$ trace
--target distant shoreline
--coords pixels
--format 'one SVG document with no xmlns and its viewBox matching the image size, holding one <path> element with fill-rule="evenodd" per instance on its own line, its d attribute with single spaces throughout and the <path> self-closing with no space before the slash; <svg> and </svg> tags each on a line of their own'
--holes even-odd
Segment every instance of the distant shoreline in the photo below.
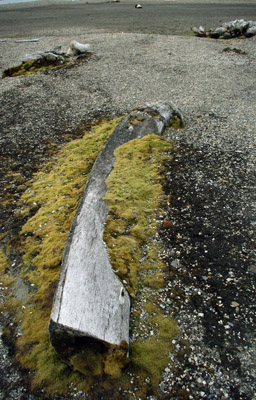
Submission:
<svg viewBox="0 0 256 400">
<path fill-rule="evenodd" d="M 140 0 L 122 0 L 118 3 L 114 3 L 110 0 L 42 0 L 30 1 L 22 3 L 0 4 L 0 38 L 16 37 L 29 38 L 48 36 L 61 36 L 70 35 L 78 37 L 82 34 L 110 32 L 108 33 L 137 33 L 171 35 L 192 35 L 191 27 L 203 25 L 207 29 L 214 28 L 222 23 L 237 19 L 256 20 L 256 7 L 248 0 L 244 3 L 238 2 L 234 5 L 235 0 Z M 139 2 L 143 5 L 141 10 L 135 9 L 135 4 Z"/>
<path fill-rule="evenodd" d="M 139 2 L 142 6 L 148 4 L 156 3 L 157 4 L 161 3 L 166 4 L 166 3 L 183 4 L 223 4 L 237 5 L 241 4 L 242 5 L 246 3 L 247 5 L 255 4 L 255 0 L 247 0 L 243 1 L 239 0 L 140 0 L 142 1 L 134 0 L 122 0 L 118 1 L 112 0 L 0 0 L 0 7 L 4 6 L 13 8 L 15 7 L 22 8 L 33 5 L 37 7 L 37 6 L 41 6 L 57 4 L 75 4 L 73 3 L 82 4 L 86 4 L 109 3 L 116 3 L 114 2 L 125 4 L 135 4 Z"/>
</svg>

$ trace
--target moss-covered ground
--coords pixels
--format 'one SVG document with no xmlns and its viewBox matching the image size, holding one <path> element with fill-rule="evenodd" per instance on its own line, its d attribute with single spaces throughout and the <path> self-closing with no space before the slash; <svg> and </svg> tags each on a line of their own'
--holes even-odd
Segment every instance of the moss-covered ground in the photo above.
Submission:
<svg viewBox="0 0 256 400">
<path fill-rule="evenodd" d="M 107 180 L 108 189 L 105 199 L 109 206 L 109 217 L 106 224 L 104 239 L 108 247 L 112 266 L 125 285 L 132 298 L 130 355 L 131 361 L 130 370 L 139 375 L 138 386 L 138 394 L 143 398 L 149 387 L 156 392 L 161 375 L 169 360 L 168 355 L 172 347 L 171 343 L 177 332 L 176 322 L 164 315 L 159 303 L 159 290 L 165 286 L 165 266 L 158 257 L 158 243 L 155 239 L 157 231 L 157 216 L 160 206 L 164 199 L 160 177 L 162 157 L 164 153 L 172 148 L 171 143 L 153 134 L 140 139 L 131 141 L 117 149 L 115 153 L 116 161 L 112 172 Z"/>
<path fill-rule="evenodd" d="M 53 69 L 68 68 L 83 60 L 88 60 L 92 54 L 88 52 L 84 58 L 76 59 L 74 62 L 67 58 L 64 62 L 57 60 L 53 62 L 42 59 L 36 60 L 31 60 L 27 61 L 15 66 L 7 68 L 6 70 L 2 71 L 2 78 L 22 76 L 34 74 L 41 71 L 44 71 Z"/>
<path fill-rule="evenodd" d="M 115 166 L 107 181 L 108 191 L 105 199 L 109 206 L 109 214 L 104 235 L 113 267 L 126 286 L 132 298 L 131 327 L 130 362 L 122 374 L 110 357 L 105 368 L 105 374 L 100 379 L 73 370 L 58 358 L 49 341 L 48 325 L 53 297 L 60 269 L 62 254 L 69 229 L 90 171 L 98 153 L 119 120 L 112 120 L 95 127 L 82 138 L 73 141 L 64 146 L 42 170 L 34 175 L 20 201 L 16 212 L 25 222 L 16 241 L 12 241 L 5 249 L 7 259 L 2 251 L 0 257 L 1 271 L 4 275 L 3 285 L 8 288 L 12 283 L 11 269 L 8 260 L 15 244 L 22 258 L 19 265 L 20 275 L 29 287 L 29 293 L 26 299 L 17 305 L 10 295 L 9 302 L 16 305 L 15 355 L 24 370 L 28 370 L 32 389 L 43 389 L 48 396 L 82 390 L 86 392 L 97 382 L 99 390 L 107 391 L 111 388 L 114 398 L 120 398 L 119 387 L 128 395 L 134 391 L 134 382 L 136 382 L 137 393 L 142 399 L 148 392 L 157 393 L 159 380 L 164 369 L 168 365 L 172 339 L 177 333 L 176 323 L 164 314 L 160 306 L 159 292 L 165 285 L 165 267 L 158 257 L 158 245 L 155 237 L 157 230 L 157 213 L 163 198 L 160 175 L 162 154 L 170 148 L 171 144 L 155 135 L 149 135 L 142 139 L 132 141 L 117 149 Z"/>
</svg>

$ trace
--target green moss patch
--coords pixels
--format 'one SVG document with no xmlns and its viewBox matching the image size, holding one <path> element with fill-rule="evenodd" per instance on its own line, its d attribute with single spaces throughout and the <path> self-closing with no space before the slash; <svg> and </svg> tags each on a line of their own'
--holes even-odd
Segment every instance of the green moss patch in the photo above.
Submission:
<svg viewBox="0 0 256 400">
<path fill-rule="evenodd" d="M 149 376 L 154 386 L 156 386 L 161 378 L 161 374 L 168 363 L 169 353 L 172 348 L 172 342 L 173 338 L 177 333 L 177 327 L 175 322 L 166 317 L 164 318 L 158 311 L 157 315 L 151 318 L 151 325 L 155 327 L 156 335 L 150 337 L 143 341 L 137 341 L 131 345 L 131 358 L 134 365 L 138 371 L 143 371 L 144 376 Z"/>
<path fill-rule="evenodd" d="M 34 215 L 24 224 L 20 233 L 20 251 L 23 255 L 24 266 L 21 271 L 22 277 L 28 281 L 31 288 L 31 292 L 26 304 L 22 307 L 20 317 L 22 334 L 18 339 L 16 345 L 16 356 L 23 368 L 35 371 L 32 383 L 33 388 L 43 387 L 50 393 L 56 392 L 65 393 L 70 382 L 77 381 L 79 375 L 75 372 L 71 373 L 69 368 L 59 360 L 51 346 L 49 340 L 48 326 L 53 298 L 58 278 L 64 246 L 73 218 L 91 169 L 99 152 L 104 146 L 105 142 L 119 121 L 119 120 L 108 121 L 97 126 L 90 132 L 86 132 L 83 138 L 75 140 L 64 146 L 54 159 L 44 167 L 42 171 L 35 174 L 28 188 L 22 196 L 17 213 L 25 218 L 30 215 L 31 209 L 37 209 Z M 80 384 L 86 389 L 90 378 Z"/>
<path fill-rule="evenodd" d="M 42 63 L 41 60 L 29 60 L 31 61 L 24 62 L 21 64 L 11 67 L 8 68 L 2 72 L 2 78 L 12 77 L 28 75 L 41 71 L 48 69 L 50 69 L 59 67 L 61 66 L 55 63 L 45 63 L 47 62 Z"/>
<path fill-rule="evenodd" d="M 109 398 L 120 399 L 120 392 L 132 393 L 136 384 L 138 397 L 146 398 L 148 392 L 158 395 L 158 384 L 164 369 L 169 363 L 169 353 L 172 348 L 172 340 L 177 332 L 176 322 L 164 314 L 161 308 L 160 292 L 165 286 L 166 270 L 158 255 L 159 250 L 156 238 L 158 210 L 164 198 L 161 182 L 162 154 L 174 147 L 169 142 L 155 135 L 149 135 L 141 139 L 132 141 L 118 148 L 115 153 L 116 161 L 113 169 L 107 181 L 108 190 L 105 199 L 109 206 L 109 216 L 107 220 L 104 235 L 114 269 L 127 288 L 132 298 L 132 305 L 130 327 L 130 363 L 124 367 L 124 356 L 127 351 L 127 343 L 103 349 L 94 343 L 89 351 L 82 341 L 78 344 L 81 349 L 80 353 L 70 354 L 68 358 L 69 366 L 60 360 L 50 344 L 48 327 L 53 297 L 58 279 L 62 255 L 68 233 L 86 182 L 97 155 L 119 120 L 105 122 L 95 127 L 81 138 L 67 144 L 30 180 L 17 208 L 17 218 L 26 220 L 21 230 L 17 241 L 22 258 L 20 265 L 20 275 L 29 285 L 29 294 L 26 301 L 18 306 L 16 312 L 16 322 L 20 320 L 15 347 L 16 357 L 23 368 L 29 371 L 28 375 L 33 389 L 43 389 L 46 396 L 65 395 L 81 390 L 89 394 L 93 384 L 93 393 L 110 393 Z M 0 251 L 0 266 L 6 277 L 5 286 L 13 285 L 6 257 Z M 60 334 L 60 340 L 65 348 L 65 339 Z"/>
<path fill-rule="evenodd" d="M 165 286 L 165 266 L 158 257 L 158 244 L 155 238 L 157 230 L 157 214 L 164 197 L 160 177 L 162 157 L 164 153 L 172 148 L 171 143 L 153 134 L 140 139 L 134 140 L 118 148 L 115 152 L 116 159 L 113 170 L 107 180 L 108 189 L 105 199 L 109 206 L 109 216 L 106 223 L 104 238 L 108 248 L 112 265 L 118 276 L 123 281 L 133 299 L 131 314 L 131 337 L 130 356 L 131 360 L 130 371 L 140 376 L 138 383 L 143 398 L 145 387 L 149 387 L 156 393 L 161 375 L 169 360 L 169 353 L 172 347 L 171 341 L 177 333 L 177 326 L 175 321 L 165 315 L 160 308 L 158 290 Z M 145 379 L 149 382 L 146 386 Z"/>
<path fill-rule="evenodd" d="M 3 251 L 0 248 L 0 284 L 1 290 L 8 290 L 12 284 L 14 280 L 12 276 L 9 268 L 9 264 L 7 259 Z"/>
<path fill-rule="evenodd" d="M 175 129 L 183 129 L 184 127 L 184 123 L 180 117 L 181 116 L 177 115 L 174 114 L 170 120 L 170 126 L 171 126 Z"/>
<path fill-rule="evenodd" d="M 107 220 L 104 238 L 108 247 L 112 265 L 119 277 L 127 282 L 126 286 L 131 296 L 135 297 L 138 287 L 137 277 L 140 266 L 141 252 L 142 246 L 152 240 L 155 233 L 157 224 L 155 219 L 156 211 L 160 204 L 163 198 L 162 187 L 160 181 L 160 159 L 163 152 L 170 148 L 170 143 L 153 134 L 140 139 L 131 141 L 124 145 L 118 148 L 115 152 L 116 161 L 113 170 L 107 180 L 108 191 L 105 197 L 105 201 L 109 204 L 109 217 Z M 151 247 L 151 258 L 157 257 Z M 146 267 L 150 268 L 151 264 Z"/>
<path fill-rule="evenodd" d="M 92 53 L 88 53 L 84 58 L 80 59 L 79 58 L 73 61 L 67 58 L 64 62 L 57 59 L 56 61 L 49 61 L 44 58 L 36 60 L 31 60 L 27 61 L 15 66 L 8 68 L 2 72 L 2 78 L 21 76 L 33 74 L 38 72 L 47 70 L 52 69 L 57 69 L 65 67 L 70 67 L 79 62 L 86 59 L 90 58 L 91 54 Z"/>
</svg>

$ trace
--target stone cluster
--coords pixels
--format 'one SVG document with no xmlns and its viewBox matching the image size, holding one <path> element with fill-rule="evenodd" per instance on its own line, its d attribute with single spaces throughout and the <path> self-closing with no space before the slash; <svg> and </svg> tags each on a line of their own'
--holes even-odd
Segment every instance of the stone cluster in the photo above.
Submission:
<svg viewBox="0 0 256 400">
<path fill-rule="evenodd" d="M 39 51 L 34 53 L 26 54 L 22 62 L 26 62 L 32 60 L 40 60 L 46 63 L 54 63 L 59 62 L 57 63 L 63 64 L 72 57 L 79 57 L 83 56 L 90 51 L 90 45 L 88 44 L 83 44 L 73 40 L 70 44 L 70 46 L 67 52 L 62 51 L 60 46 L 55 47 L 53 50 L 43 52 Z"/>
<path fill-rule="evenodd" d="M 193 27 L 192 30 L 197 36 L 202 37 L 208 37 L 216 39 L 229 39 L 244 36 L 248 38 L 256 35 L 256 21 L 246 21 L 243 19 L 239 19 L 225 23 L 220 26 L 215 28 L 208 31 L 202 26 L 197 27 Z"/>
<path fill-rule="evenodd" d="M 67 52 L 62 51 L 60 46 L 55 47 L 53 50 L 47 51 L 39 51 L 32 53 L 26 54 L 22 61 L 22 64 L 12 67 L 7 69 L 2 72 L 2 78 L 13 76 L 25 75 L 49 68 L 55 68 L 67 65 L 73 64 L 81 59 L 86 58 L 90 55 L 90 44 L 83 44 L 73 40 L 70 44 L 70 46 Z"/>
</svg>

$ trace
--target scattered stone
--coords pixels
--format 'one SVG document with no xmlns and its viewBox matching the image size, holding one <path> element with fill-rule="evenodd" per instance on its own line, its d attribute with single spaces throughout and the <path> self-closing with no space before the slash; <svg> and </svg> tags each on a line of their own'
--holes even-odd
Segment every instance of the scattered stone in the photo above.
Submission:
<svg viewBox="0 0 256 400">
<path fill-rule="evenodd" d="M 220 35 L 218 34 L 220 33 L 213 31 L 209 31 L 207 36 L 211 38 L 218 39 Z"/>
<path fill-rule="evenodd" d="M 253 36 L 256 35 L 256 24 L 253 26 L 249 27 L 245 33 L 245 36 L 248 38 Z"/>
<path fill-rule="evenodd" d="M 164 228 L 166 229 L 170 229 L 172 226 L 172 222 L 169 220 L 165 220 L 163 223 Z"/>
<path fill-rule="evenodd" d="M 192 30 L 197 36 L 202 37 L 206 37 L 206 32 L 204 27 L 202 26 L 198 27 L 200 28 L 194 27 L 193 26 Z"/>
<path fill-rule="evenodd" d="M 256 21 L 246 21 L 243 19 L 236 19 L 238 20 L 231 21 L 220 26 L 214 29 L 208 30 L 207 32 L 203 26 L 197 27 L 193 27 L 192 30 L 198 37 L 207 37 L 217 39 L 227 39 L 239 37 L 243 36 L 247 37 L 251 37 L 256 35 Z"/>
<path fill-rule="evenodd" d="M 219 27 L 215 29 L 215 33 L 219 35 L 220 36 L 224 35 L 226 32 L 226 28 L 222 26 L 223 27 Z"/>
<path fill-rule="evenodd" d="M 171 263 L 171 266 L 175 268 L 178 268 L 180 264 L 180 262 L 177 258 L 175 261 L 174 259 Z"/>
<path fill-rule="evenodd" d="M 222 36 L 222 38 L 227 40 L 230 39 L 231 39 L 231 34 L 227 32 L 223 34 L 225 35 Z"/>
<path fill-rule="evenodd" d="M 256 266 L 251 266 L 249 269 L 249 270 L 251 273 L 256 274 Z"/>
</svg>

